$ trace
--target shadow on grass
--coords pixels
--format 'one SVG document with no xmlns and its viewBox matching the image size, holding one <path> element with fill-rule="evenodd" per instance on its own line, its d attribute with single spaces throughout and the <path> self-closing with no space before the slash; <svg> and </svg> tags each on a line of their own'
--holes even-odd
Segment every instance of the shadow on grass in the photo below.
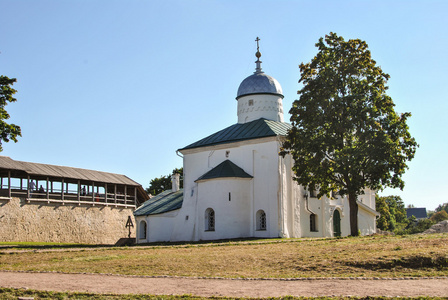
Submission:
<svg viewBox="0 0 448 300">
<path fill-rule="evenodd" d="M 440 270 L 448 269 L 448 257 L 440 256 L 435 257 L 417 256 L 411 256 L 409 257 L 404 257 L 396 259 L 388 260 L 366 261 L 351 261 L 343 263 L 347 266 L 355 267 L 370 270 L 389 270 L 393 268 L 423 269 L 428 269 L 428 268 Z"/>
</svg>

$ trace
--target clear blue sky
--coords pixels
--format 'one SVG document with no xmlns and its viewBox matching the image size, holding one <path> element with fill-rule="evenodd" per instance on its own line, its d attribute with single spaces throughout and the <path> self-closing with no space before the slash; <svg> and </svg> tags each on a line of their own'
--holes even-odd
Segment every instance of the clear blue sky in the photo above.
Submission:
<svg viewBox="0 0 448 300">
<path fill-rule="evenodd" d="M 389 90 L 399 112 L 411 112 L 410 130 L 420 146 L 405 176 L 405 191 L 387 190 L 382 193 L 401 195 L 406 204 L 433 209 L 440 203 L 448 202 L 447 150 L 448 146 L 446 116 L 448 112 L 447 95 L 448 1 L 262 1 L 184 1 L 120 1 L 0 0 L 0 74 L 16 78 L 17 102 L 7 106 L 11 122 L 21 126 L 23 135 L 18 142 L 5 144 L 2 154 L 17 160 L 69 166 L 124 174 L 147 187 L 151 178 L 168 174 L 183 163 L 174 151 L 237 122 L 235 95 L 240 82 L 254 71 L 255 38 L 259 36 L 264 71 L 279 80 L 284 92 L 284 107 L 287 112 L 297 96 L 300 63 L 310 61 L 317 51 L 315 44 L 319 38 L 332 31 L 346 39 L 359 38 L 367 42 L 375 60 L 390 75 Z"/>
</svg>

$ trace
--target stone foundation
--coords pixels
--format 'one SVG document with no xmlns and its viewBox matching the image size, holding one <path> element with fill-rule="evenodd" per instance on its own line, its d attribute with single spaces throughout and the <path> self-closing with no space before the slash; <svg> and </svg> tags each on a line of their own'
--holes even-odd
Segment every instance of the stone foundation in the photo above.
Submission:
<svg viewBox="0 0 448 300">
<path fill-rule="evenodd" d="M 39 202 L 29 202 L 22 198 L 13 198 L 10 200 L 0 199 L 0 241 L 16 242 L 45 242 L 68 243 L 107 244 L 115 244 L 119 239 L 128 237 L 129 231 L 125 226 L 129 216 L 131 216 L 134 226 L 131 230 L 131 237 L 135 237 L 135 223 L 133 215 L 134 208 L 129 208 L 109 206 L 98 206 L 70 204 Z"/>
</svg>

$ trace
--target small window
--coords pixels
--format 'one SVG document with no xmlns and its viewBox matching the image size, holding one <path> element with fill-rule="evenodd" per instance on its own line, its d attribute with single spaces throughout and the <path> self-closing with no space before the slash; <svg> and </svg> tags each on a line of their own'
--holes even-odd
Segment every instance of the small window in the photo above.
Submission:
<svg viewBox="0 0 448 300">
<path fill-rule="evenodd" d="M 317 229 L 316 219 L 316 215 L 315 214 L 311 214 L 310 217 L 310 230 L 311 232 L 315 232 L 319 231 Z"/>
<path fill-rule="evenodd" d="M 254 104 L 254 103 L 253 99 L 250 99 L 248 103 L 249 106 L 253 106 Z"/>
<path fill-rule="evenodd" d="M 317 197 L 317 191 L 313 189 L 310 189 L 309 191 L 310 197 L 315 198 Z"/>
<path fill-rule="evenodd" d="M 213 209 L 209 208 L 208 208 L 205 213 L 205 231 L 215 231 L 215 213 Z"/>
<path fill-rule="evenodd" d="M 267 223 L 266 214 L 263 210 L 259 210 L 257 213 L 256 217 L 257 221 L 257 230 L 262 231 L 262 230 L 266 230 L 267 226 Z"/>
<path fill-rule="evenodd" d="M 140 223 L 139 238 L 140 239 L 147 239 L 147 223 L 145 221 L 141 221 Z"/>
</svg>

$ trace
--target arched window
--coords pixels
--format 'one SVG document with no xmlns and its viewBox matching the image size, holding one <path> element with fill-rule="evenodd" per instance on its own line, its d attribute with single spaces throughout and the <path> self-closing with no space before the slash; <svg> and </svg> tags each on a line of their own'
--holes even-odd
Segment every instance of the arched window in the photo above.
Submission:
<svg viewBox="0 0 448 300">
<path fill-rule="evenodd" d="M 310 230 L 311 232 L 315 232 L 319 231 L 317 229 L 317 216 L 315 214 L 311 214 L 310 217 Z"/>
<path fill-rule="evenodd" d="M 143 221 L 140 222 L 139 231 L 139 239 L 147 239 L 147 225 L 146 221 L 141 220 Z"/>
<path fill-rule="evenodd" d="M 208 208 L 205 212 L 205 230 L 208 231 L 215 231 L 215 213 L 213 209 L 212 208 Z"/>
<path fill-rule="evenodd" d="M 263 210 L 259 210 L 256 215 L 257 225 L 257 230 L 266 230 L 267 227 L 266 214 Z"/>
</svg>

